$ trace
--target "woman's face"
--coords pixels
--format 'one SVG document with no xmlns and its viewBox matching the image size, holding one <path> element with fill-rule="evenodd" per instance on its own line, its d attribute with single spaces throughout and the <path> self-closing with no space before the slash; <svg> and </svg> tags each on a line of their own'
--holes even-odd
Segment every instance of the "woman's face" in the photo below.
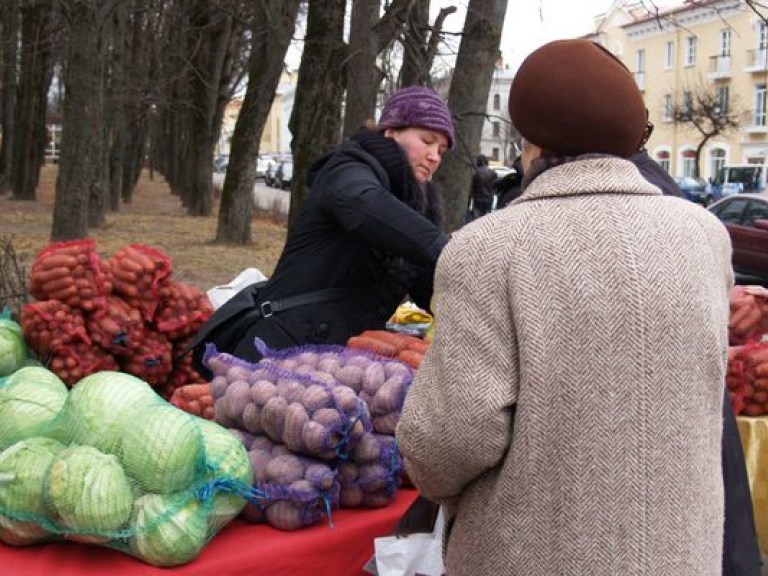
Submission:
<svg viewBox="0 0 768 576">
<path fill-rule="evenodd" d="M 388 128 L 383 135 L 393 138 L 405 150 L 408 160 L 416 179 L 420 183 L 425 183 L 431 180 L 432 176 L 439 166 L 443 155 L 448 148 L 448 139 L 443 133 L 421 128 L 410 127 L 400 129 Z"/>
</svg>

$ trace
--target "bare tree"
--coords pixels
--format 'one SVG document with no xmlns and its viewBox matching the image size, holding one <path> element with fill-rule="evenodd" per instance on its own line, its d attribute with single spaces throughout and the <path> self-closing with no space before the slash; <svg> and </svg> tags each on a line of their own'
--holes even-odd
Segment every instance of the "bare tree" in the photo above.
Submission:
<svg viewBox="0 0 768 576">
<path fill-rule="evenodd" d="M 683 101 L 674 107 L 672 113 L 673 120 L 676 124 L 690 127 L 697 131 L 700 135 L 695 154 L 694 176 L 699 178 L 701 153 L 708 141 L 713 138 L 738 128 L 739 124 L 739 114 L 736 108 L 728 103 L 721 102 L 718 94 L 700 85 L 696 90 L 683 92 Z"/>
<path fill-rule="evenodd" d="M 248 73 L 248 85 L 232 138 L 231 152 L 219 210 L 216 241 L 222 243 L 247 244 L 251 242 L 251 222 L 253 210 L 252 192 L 256 178 L 254 158 L 258 156 L 260 140 L 283 68 L 283 62 L 293 34 L 300 5 L 300 0 L 266 0 L 254 5 L 255 11 L 252 28 L 252 42 Z"/>
<path fill-rule="evenodd" d="M 19 0 L 10 0 L 0 16 L 0 25 L 2 29 L 2 40 L 0 47 L 2 54 L 2 84 L 0 88 L 0 101 L 1 105 L 0 128 L 2 135 L 2 142 L 0 146 L 0 194 L 10 189 L 12 165 L 12 157 L 16 95 L 18 76 L 18 69 L 17 65 L 20 22 Z"/>
<path fill-rule="evenodd" d="M 436 175 L 436 180 L 443 190 L 446 201 L 446 214 L 449 229 L 461 227 L 466 212 L 471 184 L 473 158 L 477 155 L 486 113 L 487 103 L 495 65 L 498 59 L 501 35 L 507 4 L 506 0 L 470 0 L 455 68 L 449 90 L 448 102 L 456 121 L 456 147 L 453 153 L 446 155 Z"/>
<path fill-rule="evenodd" d="M 294 105 L 289 122 L 292 138 L 291 146 L 294 163 L 289 224 L 294 222 L 305 196 L 306 171 L 312 160 L 339 143 L 341 132 L 341 107 L 346 78 L 347 47 L 343 39 L 346 0 L 314 0 L 309 3 L 307 32 L 301 61 Z"/>
<path fill-rule="evenodd" d="M 345 137 L 351 136 L 357 130 L 374 114 L 378 89 L 383 75 L 376 65 L 379 41 L 379 36 L 376 25 L 379 21 L 380 0 L 358 0 L 352 4 L 350 27 L 348 79 L 343 133 Z"/>
</svg>

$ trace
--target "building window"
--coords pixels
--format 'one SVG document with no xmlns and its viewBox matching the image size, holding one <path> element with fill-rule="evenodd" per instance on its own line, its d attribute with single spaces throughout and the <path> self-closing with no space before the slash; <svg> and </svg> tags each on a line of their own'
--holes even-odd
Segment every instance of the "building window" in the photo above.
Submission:
<svg viewBox="0 0 768 576">
<path fill-rule="evenodd" d="M 720 57 L 730 57 L 731 41 L 731 32 L 732 32 L 730 28 L 725 28 L 720 30 Z"/>
<path fill-rule="evenodd" d="M 499 122 L 493 122 L 492 125 L 493 133 L 493 137 L 497 138 L 501 136 L 501 127 Z"/>
<path fill-rule="evenodd" d="M 696 155 L 694 150 L 687 149 L 682 152 L 682 176 L 693 177 L 695 171 Z"/>
<path fill-rule="evenodd" d="M 666 42 L 665 55 L 665 69 L 672 69 L 674 65 L 674 42 L 670 41 Z"/>
<path fill-rule="evenodd" d="M 759 50 L 765 50 L 768 46 L 768 27 L 764 21 L 759 22 L 758 35 L 758 46 L 757 46 Z"/>
<path fill-rule="evenodd" d="M 669 151 L 661 151 L 656 154 L 656 160 L 661 167 L 669 174 L 671 168 L 670 155 Z"/>
<path fill-rule="evenodd" d="M 682 111 L 684 115 L 689 116 L 693 113 L 693 97 L 692 92 L 686 90 L 683 94 L 683 102 Z"/>
<path fill-rule="evenodd" d="M 725 165 L 726 157 L 726 153 L 724 149 L 720 148 L 715 148 L 710 151 L 709 158 L 709 173 L 712 178 L 716 177 L 720 169 Z"/>
<path fill-rule="evenodd" d="M 662 117 L 663 122 L 671 122 L 673 119 L 673 99 L 671 94 L 665 94 L 663 98 Z"/>
<path fill-rule="evenodd" d="M 501 99 L 499 94 L 494 94 L 493 97 L 493 109 L 497 111 L 500 110 L 501 106 Z"/>
<path fill-rule="evenodd" d="M 688 36 L 686 39 L 686 43 L 685 66 L 695 66 L 696 62 L 697 37 L 694 36 Z"/>
<path fill-rule="evenodd" d="M 499 161 L 500 157 L 500 150 L 497 146 L 492 149 L 491 159 L 494 161 Z"/>
<path fill-rule="evenodd" d="M 728 114 L 729 110 L 729 86 L 724 85 L 718 87 L 717 100 L 717 104 L 719 108 L 719 112 L 722 116 Z"/>
<path fill-rule="evenodd" d="M 755 103 L 753 124 L 759 126 L 765 126 L 766 122 L 766 84 L 760 84 L 755 87 Z"/>
<path fill-rule="evenodd" d="M 644 89 L 645 85 L 645 59 L 646 53 L 644 49 L 639 49 L 636 53 L 636 71 L 635 76 L 637 84 L 640 89 Z"/>
</svg>

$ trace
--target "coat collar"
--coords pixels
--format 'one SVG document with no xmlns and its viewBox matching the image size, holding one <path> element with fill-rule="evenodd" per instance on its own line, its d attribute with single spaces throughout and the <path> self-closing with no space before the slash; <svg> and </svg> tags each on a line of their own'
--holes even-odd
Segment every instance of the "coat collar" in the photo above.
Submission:
<svg viewBox="0 0 768 576">
<path fill-rule="evenodd" d="M 609 156 L 602 156 L 576 160 L 553 167 L 540 174 L 525 190 L 515 203 L 550 198 L 582 195 L 605 194 L 642 195 L 661 195 L 661 190 L 644 179 L 635 165 L 626 159 Z"/>
</svg>

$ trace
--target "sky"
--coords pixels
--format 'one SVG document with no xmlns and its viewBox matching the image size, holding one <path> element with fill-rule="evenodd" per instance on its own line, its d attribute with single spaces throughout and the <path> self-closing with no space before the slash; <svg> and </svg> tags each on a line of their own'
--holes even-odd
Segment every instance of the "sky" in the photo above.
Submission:
<svg viewBox="0 0 768 576">
<path fill-rule="evenodd" d="M 508 0 L 501 49 L 506 63 L 513 69 L 531 52 L 544 43 L 557 39 L 578 37 L 594 30 L 595 17 L 606 12 L 612 4 L 612 0 Z M 446 29 L 452 31 L 460 31 L 464 20 L 462 8 L 466 8 L 469 0 L 432 0 L 431 5 L 433 19 L 441 7 L 453 5 L 459 7 L 459 11 L 447 18 L 445 25 Z M 682 4 L 682 0 L 652 0 L 657 7 Z"/>
</svg>

